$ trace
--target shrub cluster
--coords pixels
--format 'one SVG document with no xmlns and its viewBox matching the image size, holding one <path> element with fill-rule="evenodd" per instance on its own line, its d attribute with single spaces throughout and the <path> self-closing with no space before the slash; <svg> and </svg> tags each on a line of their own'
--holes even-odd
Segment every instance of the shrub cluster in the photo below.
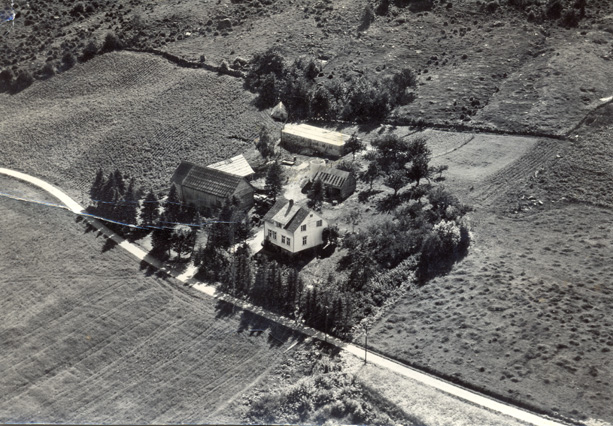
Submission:
<svg viewBox="0 0 613 426">
<path fill-rule="evenodd" d="M 408 67 L 391 77 L 373 80 L 362 76 L 352 77 L 346 82 L 341 82 L 336 79 L 316 80 L 323 76 L 320 62 L 312 58 L 299 58 L 288 66 L 277 49 L 272 48 L 264 52 L 255 55 L 250 64 L 250 69 L 246 76 L 245 87 L 258 94 L 257 104 L 262 108 L 271 107 L 281 100 L 288 109 L 290 119 L 294 120 L 310 118 L 337 119 L 362 122 L 383 120 L 394 107 L 411 102 L 415 97 L 412 89 L 416 87 L 416 74 Z"/>
<path fill-rule="evenodd" d="M 34 82 L 34 78 L 33 74 L 29 71 L 24 69 L 20 70 L 15 74 L 12 69 L 5 69 L 0 72 L 0 92 L 16 93 L 30 86 Z"/>
<path fill-rule="evenodd" d="M 367 424 L 371 425 L 388 424 L 419 424 L 416 418 L 410 417 L 398 410 L 389 410 L 387 404 L 383 404 L 367 387 L 350 374 L 338 371 L 320 373 L 304 378 L 288 387 L 263 395 L 252 404 L 247 415 L 252 422 L 270 424 L 282 423 L 295 424 L 313 423 L 320 424 Z"/>
<path fill-rule="evenodd" d="M 434 183 L 443 181 L 442 173 L 448 168 L 444 166 L 430 166 L 430 152 L 423 137 L 407 141 L 392 135 L 385 135 L 373 141 L 374 150 L 368 154 L 369 164 L 366 170 L 360 174 L 360 178 L 371 185 L 377 178 L 382 178 L 385 185 L 395 192 L 379 201 L 379 209 L 392 212 L 392 218 L 359 234 L 350 234 L 344 240 L 344 246 L 349 252 L 339 263 L 339 269 L 348 271 L 350 282 L 354 290 L 362 290 L 380 271 L 392 269 L 408 258 L 416 257 L 419 275 L 426 277 L 442 271 L 465 253 L 469 243 L 468 225 L 463 216 L 470 210 L 443 187 Z M 420 183 L 425 179 L 427 183 Z"/>
<path fill-rule="evenodd" d="M 73 52 L 68 47 L 63 45 L 65 51 L 60 61 L 56 60 L 55 54 L 48 57 L 46 62 L 41 68 L 36 70 L 26 69 L 6 68 L 0 71 L 0 92 L 8 92 L 14 94 L 20 92 L 28 87 L 37 79 L 45 79 L 53 76 L 58 72 L 65 71 L 73 67 L 77 63 L 77 58 Z M 80 62 L 85 62 L 93 58 L 97 55 L 124 48 L 124 44 L 113 32 L 109 32 L 105 37 L 103 44 L 99 48 L 96 40 L 90 40 L 83 49 L 79 58 Z M 75 8 L 79 9 L 78 4 Z"/>
<path fill-rule="evenodd" d="M 562 26 L 569 28 L 578 26 L 580 22 L 586 15 L 587 0 L 550 0 L 543 2 L 536 0 L 508 0 L 509 5 L 525 13 L 529 20 L 541 23 L 547 21 L 556 21 Z"/>
</svg>

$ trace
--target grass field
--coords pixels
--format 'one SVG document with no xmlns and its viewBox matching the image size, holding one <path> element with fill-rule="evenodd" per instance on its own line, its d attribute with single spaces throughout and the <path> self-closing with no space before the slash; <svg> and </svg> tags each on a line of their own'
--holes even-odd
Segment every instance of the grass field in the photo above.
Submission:
<svg viewBox="0 0 613 426">
<path fill-rule="evenodd" d="M 207 164 L 233 156 L 252 146 L 251 140 L 268 117 L 251 106 L 252 95 L 242 89 L 242 80 L 201 70 L 178 68 L 164 59 L 147 54 L 123 52 L 104 55 L 49 80 L 37 83 L 17 95 L 0 94 L 0 126 L 3 130 L 3 165 L 37 175 L 59 185 L 79 200 L 82 189 L 87 191 L 99 166 L 108 172 L 117 168 L 137 178 L 138 183 L 156 189 L 166 189 L 173 172 L 182 159 Z"/>
<path fill-rule="evenodd" d="M 1 287 L 3 296 L 0 305 L 2 356 L 0 363 L 0 422 L 123 423 L 208 423 L 222 417 L 227 405 L 250 385 L 255 384 L 285 359 L 284 351 L 295 339 L 287 331 L 238 312 L 229 318 L 211 299 L 140 270 L 137 262 L 122 250 L 114 249 L 103 252 L 104 240 L 85 231 L 69 212 L 2 198 L 0 204 L 2 223 L 0 229 Z M 0 181 L 6 192 L 17 192 L 40 199 L 45 195 L 2 177 Z"/>
<path fill-rule="evenodd" d="M 522 142 L 521 138 L 509 138 L 510 146 L 497 137 L 482 135 L 481 140 L 492 139 L 492 143 L 481 143 L 476 139 L 450 153 L 434 159 L 450 165 L 448 185 L 476 210 L 470 214 L 473 227 L 473 243 L 468 255 L 451 272 L 409 292 L 376 325 L 369 340 L 379 350 L 398 359 L 428 367 L 505 396 L 579 419 L 612 422 L 610 383 L 613 378 L 610 353 L 613 345 L 612 298 L 613 268 L 609 260 L 613 244 L 613 215 L 609 207 L 613 168 L 610 163 L 610 126 L 605 109 L 578 132 L 578 138 L 568 141 L 541 139 Z"/>
</svg>

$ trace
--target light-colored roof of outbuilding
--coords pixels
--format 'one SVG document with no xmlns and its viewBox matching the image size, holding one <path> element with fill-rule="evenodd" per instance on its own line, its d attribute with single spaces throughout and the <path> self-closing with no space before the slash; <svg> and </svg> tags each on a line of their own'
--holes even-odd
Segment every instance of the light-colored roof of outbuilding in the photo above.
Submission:
<svg viewBox="0 0 613 426">
<path fill-rule="evenodd" d="M 249 176 L 255 173 L 243 155 L 240 154 L 234 157 L 217 162 L 208 166 L 210 168 L 218 170 L 243 177 Z"/>
<path fill-rule="evenodd" d="M 282 131 L 284 133 L 293 135 L 317 141 L 331 145 L 342 146 L 349 140 L 351 136 L 335 131 L 317 127 L 304 124 L 286 124 Z"/>
</svg>

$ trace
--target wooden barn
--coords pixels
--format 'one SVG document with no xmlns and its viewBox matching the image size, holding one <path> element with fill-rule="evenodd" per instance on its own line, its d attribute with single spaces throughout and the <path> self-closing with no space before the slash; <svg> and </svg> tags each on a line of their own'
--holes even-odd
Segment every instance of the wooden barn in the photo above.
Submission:
<svg viewBox="0 0 613 426">
<path fill-rule="evenodd" d="M 352 195 L 356 188 L 356 180 L 353 174 L 350 172 L 329 167 L 320 169 L 316 172 L 312 182 L 319 180 L 322 182 L 327 198 L 334 200 L 343 200 Z"/>
<path fill-rule="evenodd" d="M 345 143 L 349 140 L 351 136 L 342 133 L 304 124 L 286 124 L 281 132 L 281 144 L 286 148 L 293 151 L 304 153 L 319 153 L 328 156 L 337 158 L 343 156 Z"/>
<path fill-rule="evenodd" d="M 252 207 L 254 203 L 254 189 L 245 177 L 208 167 L 199 166 L 185 161 L 182 161 L 171 178 L 171 183 L 177 187 L 178 193 L 183 203 L 189 204 L 193 204 L 198 208 L 206 208 L 215 209 L 221 207 L 226 200 L 232 197 L 236 197 L 240 203 L 239 207 L 246 210 Z"/>
</svg>

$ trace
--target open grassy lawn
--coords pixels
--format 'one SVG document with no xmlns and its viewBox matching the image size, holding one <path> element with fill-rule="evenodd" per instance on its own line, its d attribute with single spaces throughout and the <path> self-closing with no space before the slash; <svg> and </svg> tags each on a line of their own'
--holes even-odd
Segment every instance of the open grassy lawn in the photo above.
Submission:
<svg viewBox="0 0 613 426">
<path fill-rule="evenodd" d="M 295 339 L 287 331 L 239 312 L 232 316 L 216 307 L 216 302 L 193 291 L 140 270 L 138 262 L 117 247 L 103 252 L 104 240 L 90 233 L 67 211 L 0 198 L 0 272 L 0 288 L 3 296 L 0 301 L 0 339 L 2 350 L 0 365 L 0 422 L 125 423 L 212 423 L 223 417 L 227 423 L 242 421 L 225 413 L 226 406 L 248 386 L 256 383 L 285 359 L 284 351 Z M 45 196 L 38 191 L 2 177 L 0 183 L 5 192 L 18 192 L 39 199 Z"/>
<path fill-rule="evenodd" d="M 207 164 L 234 156 L 250 147 L 260 125 L 271 119 L 264 113 L 259 113 L 251 104 L 253 96 L 242 89 L 242 80 L 197 69 L 180 68 L 161 58 L 147 54 L 124 52 L 102 55 L 51 79 L 38 82 L 16 95 L 0 94 L 0 125 L 2 129 L 3 165 L 37 175 L 59 185 L 79 200 L 82 190 L 87 192 L 98 168 L 102 167 L 108 173 L 116 168 L 137 178 L 137 183 L 155 189 L 166 189 L 173 172 L 181 160 Z"/>
</svg>

